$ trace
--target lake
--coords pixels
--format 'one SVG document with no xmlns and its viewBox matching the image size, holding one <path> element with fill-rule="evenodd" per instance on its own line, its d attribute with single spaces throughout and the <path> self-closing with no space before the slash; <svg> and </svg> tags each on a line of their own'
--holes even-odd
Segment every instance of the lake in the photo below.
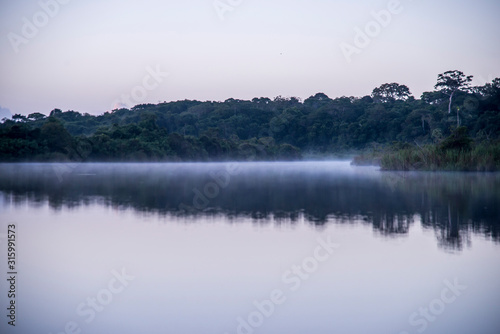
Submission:
<svg viewBox="0 0 500 334">
<path fill-rule="evenodd" d="M 500 173 L 443 173 L 381 172 L 375 167 L 356 167 L 345 161 L 312 161 L 308 162 L 176 163 L 0 164 L 1 270 L 4 278 L 1 285 L 2 333 L 215 333 L 329 333 L 453 333 L 498 334 L 500 330 Z M 8 268 L 8 238 L 15 233 L 15 267 Z M 15 301 L 15 327 L 8 324 L 9 307 Z M 15 298 L 7 293 L 14 288 Z"/>
</svg>

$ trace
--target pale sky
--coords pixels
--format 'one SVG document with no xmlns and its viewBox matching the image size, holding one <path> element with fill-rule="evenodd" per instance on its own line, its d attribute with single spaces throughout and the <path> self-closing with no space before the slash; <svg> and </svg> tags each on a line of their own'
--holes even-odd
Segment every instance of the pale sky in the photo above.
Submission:
<svg viewBox="0 0 500 334">
<path fill-rule="evenodd" d="M 439 73 L 456 69 L 475 76 L 475 84 L 483 84 L 500 75 L 500 0 L 461 1 L 457 0 L 383 0 L 205 0 L 171 1 L 149 0 L 136 1 L 102 0 L 0 0 L 0 112 L 27 114 L 37 111 L 47 115 L 54 108 L 100 114 L 117 106 L 187 99 L 222 101 L 228 98 L 249 99 L 256 97 L 295 96 L 304 99 L 321 91 L 331 97 L 369 95 L 374 88 L 384 83 L 395 82 L 407 85 L 415 97 L 432 90 Z M 358 50 L 347 60 L 340 46 L 349 44 Z M 373 12 L 379 13 L 381 23 L 376 22 Z M 364 38 L 359 36 L 359 30 L 370 33 Z"/>
</svg>

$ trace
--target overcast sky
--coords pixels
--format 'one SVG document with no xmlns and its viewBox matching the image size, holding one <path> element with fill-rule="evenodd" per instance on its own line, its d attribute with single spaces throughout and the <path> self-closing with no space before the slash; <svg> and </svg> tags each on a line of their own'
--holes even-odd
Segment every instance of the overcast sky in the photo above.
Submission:
<svg viewBox="0 0 500 334">
<path fill-rule="evenodd" d="M 394 82 L 407 85 L 415 97 L 419 97 L 423 91 L 432 91 L 439 73 L 457 69 L 475 77 L 475 84 L 483 84 L 500 75 L 500 0 L 439 0 L 366 1 L 362 0 L 180 0 L 170 1 L 150 0 L 134 1 L 112 0 L 24 0 L 16 1 L 0 0 L 0 110 L 3 116 L 6 112 L 26 114 L 37 111 L 47 114 L 54 108 L 99 114 L 119 106 L 187 99 L 222 101 L 228 98 L 250 99 L 254 97 L 296 96 L 304 99 L 321 91 L 331 97 L 369 95 L 373 89 L 383 83 Z"/>
</svg>

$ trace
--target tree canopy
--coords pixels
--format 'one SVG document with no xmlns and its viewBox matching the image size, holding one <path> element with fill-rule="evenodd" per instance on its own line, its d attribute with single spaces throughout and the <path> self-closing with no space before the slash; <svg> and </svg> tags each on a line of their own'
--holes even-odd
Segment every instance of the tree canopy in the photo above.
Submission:
<svg viewBox="0 0 500 334">
<path fill-rule="evenodd" d="M 408 99 L 411 95 L 409 88 L 407 86 L 396 83 L 386 83 L 376 88 L 372 92 L 372 96 L 375 101 L 380 102 L 392 102 L 396 100 L 404 100 Z"/>
<path fill-rule="evenodd" d="M 456 70 L 452 71 L 447 71 L 443 73 L 438 75 L 437 84 L 436 82 L 435 89 L 439 90 L 443 94 L 449 96 L 448 113 L 449 114 L 451 113 L 452 101 L 453 97 L 457 91 L 462 91 L 467 92 L 470 88 L 470 83 L 472 80 L 473 76 L 466 76 L 463 72 Z M 460 126 L 459 119 L 458 108 L 457 111 L 457 126 Z"/>
<path fill-rule="evenodd" d="M 470 78 L 459 71 L 450 71 L 439 75 L 435 91 L 424 92 L 419 99 L 412 97 L 408 86 L 396 83 L 388 83 L 375 88 L 370 96 L 332 98 L 323 93 L 317 93 L 302 102 L 299 98 L 278 96 L 274 98 L 258 97 L 248 100 L 228 99 L 224 102 L 187 100 L 154 104 L 141 104 L 129 109 L 120 108 L 96 116 L 69 110 L 53 109 L 48 117 L 36 111 L 26 116 L 18 115 L 0 124 L 0 161 L 68 160 L 97 161 L 147 160 L 165 160 L 296 159 L 309 154 L 325 154 L 367 149 L 397 142 L 437 143 L 450 135 L 457 126 L 455 118 L 449 113 L 449 94 L 453 94 L 453 106 L 460 115 L 460 125 L 468 128 L 469 135 L 476 141 L 498 141 L 500 134 L 500 78 L 482 86 L 468 89 Z"/>
</svg>

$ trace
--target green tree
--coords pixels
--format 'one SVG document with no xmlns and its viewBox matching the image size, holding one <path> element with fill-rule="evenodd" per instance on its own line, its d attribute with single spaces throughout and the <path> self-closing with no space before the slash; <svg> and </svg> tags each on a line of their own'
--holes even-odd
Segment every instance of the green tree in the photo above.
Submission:
<svg viewBox="0 0 500 334">
<path fill-rule="evenodd" d="M 411 95 L 409 88 L 405 85 L 401 85 L 397 83 L 386 83 L 376 88 L 372 92 L 372 96 L 375 101 L 384 102 L 382 103 L 389 102 L 393 102 L 396 100 L 404 100 L 408 99 Z"/>
<path fill-rule="evenodd" d="M 13 120 L 17 122 L 26 122 L 27 119 L 26 116 L 24 116 L 20 114 L 14 114 L 12 117 Z"/>
<path fill-rule="evenodd" d="M 60 116 L 62 114 L 62 110 L 57 108 L 55 109 L 54 109 L 50 112 L 49 116 Z"/>
<path fill-rule="evenodd" d="M 45 142 L 50 151 L 55 152 L 65 153 L 65 154 L 69 152 L 72 146 L 73 139 L 72 137 L 59 120 L 53 117 L 49 117 L 46 122 L 41 128 L 40 136 Z"/>
<path fill-rule="evenodd" d="M 28 119 L 31 120 L 37 121 L 45 118 L 46 116 L 44 114 L 37 112 L 33 112 L 35 113 L 32 113 L 28 115 Z"/>
<path fill-rule="evenodd" d="M 438 75 L 438 79 L 436 84 L 435 89 L 448 96 L 449 96 L 448 113 L 449 115 L 451 112 L 451 108 L 453 96 L 459 91 L 468 91 L 470 87 L 470 83 L 472 80 L 473 76 L 466 76 L 463 72 L 456 70 L 452 71 L 447 71 L 443 73 Z M 457 128 L 459 125 L 459 114 L 457 108 Z"/>
<path fill-rule="evenodd" d="M 307 107 L 317 108 L 321 107 L 333 101 L 326 94 L 322 93 L 318 93 L 313 96 L 311 96 L 304 101 L 304 105 L 309 106 Z"/>
</svg>

